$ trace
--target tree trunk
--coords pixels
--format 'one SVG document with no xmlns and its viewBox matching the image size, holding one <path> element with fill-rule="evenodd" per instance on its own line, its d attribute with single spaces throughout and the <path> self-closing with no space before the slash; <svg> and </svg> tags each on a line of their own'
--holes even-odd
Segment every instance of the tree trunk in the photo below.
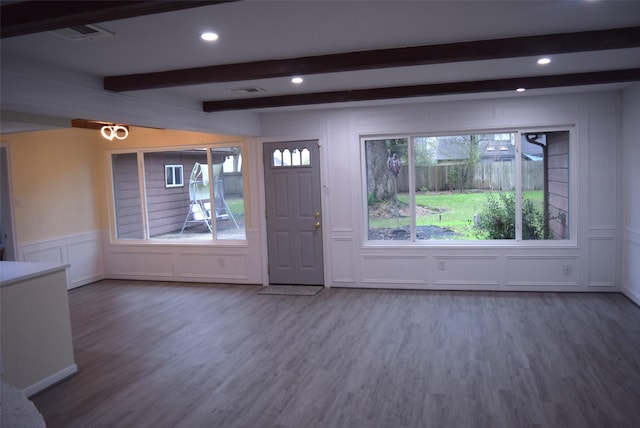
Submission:
<svg viewBox="0 0 640 428">
<path fill-rule="evenodd" d="M 385 140 L 371 140 L 366 142 L 367 185 L 367 195 L 369 199 L 372 197 L 378 201 L 390 200 L 397 201 L 396 192 L 396 187 L 395 178 L 388 169 L 387 165 L 387 161 L 389 154 Z"/>
</svg>

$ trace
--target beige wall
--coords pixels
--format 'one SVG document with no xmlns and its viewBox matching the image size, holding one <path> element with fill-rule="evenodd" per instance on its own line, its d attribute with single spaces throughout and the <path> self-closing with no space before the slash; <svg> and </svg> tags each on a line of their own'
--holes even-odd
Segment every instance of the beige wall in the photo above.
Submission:
<svg viewBox="0 0 640 428">
<path fill-rule="evenodd" d="M 129 135 L 127 139 L 109 141 L 100 137 L 99 141 L 102 150 L 121 149 L 154 148 L 159 148 L 171 146 L 194 146 L 215 143 L 227 142 L 232 143 L 244 142 L 245 138 L 241 137 L 194 132 L 145 128 L 130 127 Z M 95 133 L 96 136 L 100 135 L 98 131 L 89 131 Z"/>
<path fill-rule="evenodd" d="M 105 223 L 99 214 L 97 201 L 98 179 L 95 168 L 98 143 L 95 132 L 77 129 L 59 130 L 11 134 L 3 136 L 3 142 L 8 143 L 11 168 L 11 182 L 14 204 L 16 239 L 19 244 L 101 229 Z"/>
<path fill-rule="evenodd" d="M 18 245 L 108 228 L 108 155 L 111 150 L 148 149 L 172 146 L 193 146 L 224 142 L 245 144 L 245 139 L 240 137 L 190 132 L 130 127 L 129 137 L 124 141 L 115 140 L 110 142 L 100 137 L 99 131 L 74 128 L 48 131 L 7 134 L 2 135 L 2 142 L 8 144 L 11 168 L 11 182 L 14 205 L 16 239 Z M 251 208 L 246 206 L 247 217 Z"/>
</svg>

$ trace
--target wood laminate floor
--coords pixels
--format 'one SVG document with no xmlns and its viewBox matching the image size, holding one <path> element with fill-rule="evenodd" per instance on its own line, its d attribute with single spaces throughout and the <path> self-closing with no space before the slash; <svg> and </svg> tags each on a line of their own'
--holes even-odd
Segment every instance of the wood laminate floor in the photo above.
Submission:
<svg viewBox="0 0 640 428">
<path fill-rule="evenodd" d="M 297 427 L 580 427 L 640 427 L 640 308 L 620 294 L 453 292 L 325 289 L 315 296 L 258 295 L 259 286 L 116 281 L 107 280 L 69 291 L 77 375 L 32 398 L 50 428 L 61 427 Z"/>
</svg>

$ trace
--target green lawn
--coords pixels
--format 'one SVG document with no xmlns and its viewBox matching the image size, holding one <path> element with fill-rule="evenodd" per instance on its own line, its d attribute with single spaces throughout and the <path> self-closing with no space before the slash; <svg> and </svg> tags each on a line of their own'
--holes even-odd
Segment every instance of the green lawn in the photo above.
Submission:
<svg viewBox="0 0 640 428">
<path fill-rule="evenodd" d="M 416 193 L 416 205 L 430 210 L 428 214 L 419 209 L 416 220 L 417 226 L 436 226 L 454 231 L 459 235 L 457 239 L 473 240 L 477 239 L 473 225 L 474 214 L 479 213 L 485 205 L 487 200 L 486 193 L 475 192 L 471 193 Z M 371 217 L 368 222 L 371 229 L 409 227 L 410 218 L 397 211 L 397 215 L 389 218 Z M 230 197 L 226 201 L 232 214 L 237 218 L 244 216 L 244 202 L 242 198 Z M 543 203 L 543 196 L 542 191 L 524 191 L 524 197 L 533 201 L 541 211 Z M 409 206 L 409 193 L 398 194 L 398 200 Z"/>
<path fill-rule="evenodd" d="M 418 214 L 416 220 L 416 226 L 436 226 L 454 231 L 459 235 L 458 239 L 465 239 L 472 240 L 477 239 L 473 225 L 474 214 L 479 213 L 484 207 L 487 201 L 486 193 L 416 193 L 416 206 L 428 209 L 428 213 L 418 207 Z M 369 218 L 369 228 L 395 228 L 409 225 L 409 217 L 394 218 Z M 543 196 L 541 191 L 525 191 L 523 196 L 531 200 L 541 209 Z M 398 194 L 398 199 L 405 204 L 409 205 L 409 194 Z"/>
<path fill-rule="evenodd" d="M 225 199 L 226 203 L 234 217 L 244 216 L 244 201 L 242 197 L 229 197 Z"/>
<path fill-rule="evenodd" d="M 486 195 L 483 193 L 453 193 L 449 194 L 420 194 L 416 195 L 416 206 L 421 207 L 425 207 L 434 212 L 433 214 L 416 217 L 416 226 L 423 226 L 432 225 L 455 231 L 457 234 L 462 235 L 460 239 L 475 239 L 473 228 L 472 229 L 474 214 L 479 212 L 486 202 Z M 403 195 L 408 203 L 408 195 Z"/>
</svg>

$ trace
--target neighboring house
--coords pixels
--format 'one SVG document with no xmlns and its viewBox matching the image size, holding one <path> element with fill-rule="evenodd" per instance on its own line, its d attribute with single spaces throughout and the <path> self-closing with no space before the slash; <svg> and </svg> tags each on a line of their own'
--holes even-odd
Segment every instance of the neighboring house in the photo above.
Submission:
<svg viewBox="0 0 640 428">
<path fill-rule="evenodd" d="M 468 141 L 458 136 L 447 137 L 438 137 L 436 145 L 436 155 L 435 159 L 438 166 L 461 164 L 467 162 L 470 156 L 470 145 Z"/>
<path fill-rule="evenodd" d="M 478 142 L 478 160 L 482 162 L 511 161 L 515 158 L 515 145 L 512 139 L 512 134 L 498 134 L 494 135 L 490 135 Z M 439 137 L 437 142 L 436 159 L 436 165 L 454 165 L 468 162 L 471 150 L 469 141 L 456 135 L 455 137 Z M 541 161 L 543 158 L 543 150 L 541 146 L 523 140 L 522 145 L 522 158 L 526 160 L 535 161 Z M 539 141 L 543 144 L 546 144 L 544 134 Z"/>
</svg>

